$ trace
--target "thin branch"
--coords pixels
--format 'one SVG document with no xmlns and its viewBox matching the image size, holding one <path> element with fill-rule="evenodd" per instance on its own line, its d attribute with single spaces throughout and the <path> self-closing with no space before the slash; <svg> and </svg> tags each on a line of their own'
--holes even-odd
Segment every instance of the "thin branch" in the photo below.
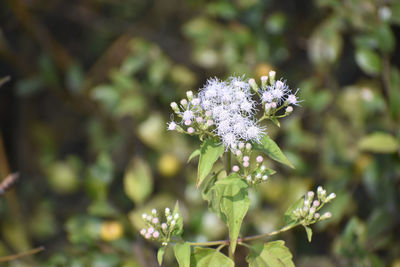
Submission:
<svg viewBox="0 0 400 267">
<path fill-rule="evenodd" d="M 237 242 L 241 244 L 241 245 L 245 244 L 242 242 L 249 241 L 259 239 L 271 236 L 276 235 L 294 228 L 301 224 L 296 224 L 288 226 L 282 228 L 282 229 L 263 234 L 246 237 L 237 239 Z M 191 245 L 194 246 L 211 246 L 222 245 L 226 245 L 230 244 L 230 240 L 217 240 L 219 241 L 201 242 L 187 242 Z"/>
<path fill-rule="evenodd" d="M 10 261 L 23 257 L 29 256 L 40 252 L 45 250 L 44 246 L 40 246 L 40 247 L 24 252 L 17 254 L 1 257 L 0 258 L 0 262 L 6 262 Z"/>
</svg>

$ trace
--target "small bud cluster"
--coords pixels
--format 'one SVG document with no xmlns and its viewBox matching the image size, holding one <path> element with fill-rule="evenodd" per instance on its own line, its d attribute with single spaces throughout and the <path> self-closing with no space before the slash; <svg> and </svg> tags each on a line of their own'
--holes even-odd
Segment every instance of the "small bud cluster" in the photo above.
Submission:
<svg viewBox="0 0 400 267">
<path fill-rule="evenodd" d="M 298 90 L 293 94 L 284 80 L 275 80 L 276 71 L 271 71 L 268 76 L 261 76 L 261 88 L 258 87 L 254 80 L 252 80 L 252 87 L 259 95 L 261 99 L 264 110 L 264 116 L 271 117 L 275 117 L 277 112 L 285 107 L 285 114 L 278 117 L 280 118 L 285 117 L 293 112 L 293 105 L 298 105 L 299 101 L 296 95 Z"/>
<path fill-rule="evenodd" d="M 206 136 L 218 137 L 227 149 L 235 150 L 240 142 L 246 142 L 255 143 L 259 142 L 265 133 L 265 127 L 260 126 L 260 122 L 267 117 L 274 117 L 276 112 L 282 107 L 287 107 L 285 115 L 287 115 L 293 111 L 293 107 L 288 105 L 295 105 L 299 102 L 294 94 L 290 94 L 290 89 L 282 80 L 275 81 L 275 72 L 270 72 L 268 77 L 264 75 L 261 80 L 262 86 L 260 89 L 254 79 L 247 80 L 242 77 L 230 77 L 226 81 L 222 81 L 216 78 L 208 80 L 206 84 L 196 96 L 191 90 L 186 93 L 187 97 L 181 100 L 179 104 L 172 102 L 171 106 L 176 116 L 180 117 L 180 122 L 172 121 L 168 123 L 168 130 L 174 130 L 191 135 L 199 135 L 201 139 Z M 260 105 L 264 110 L 262 119 L 257 120 L 255 116 Z M 280 107 L 277 106 L 283 102 L 285 103 Z M 256 94 L 259 98 L 255 99 Z"/>
<path fill-rule="evenodd" d="M 179 230 L 178 221 L 182 219 L 181 215 L 177 212 L 173 213 L 169 208 L 166 208 L 164 214 L 165 212 L 165 217 L 166 221 L 161 223 L 160 215 L 159 217 L 156 209 L 152 209 L 151 216 L 145 213 L 141 215 L 146 224 L 148 228 L 140 230 L 140 234 L 146 239 L 161 242 L 163 246 L 167 246 L 171 238 L 175 232 Z"/>
<path fill-rule="evenodd" d="M 332 200 L 336 197 L 335 193 L 330 193 L 332 194 L 327 195 L 326 191 L 320 185 L 317 189 L 317 199 L 314 200 L 315 193 L 313 191 L 309 191 L 304 197 L 303 207 L 297 209 L 293 211 L 294 216 L 300 223 L 304 225 L 308 225 L 324 220 L 331 218 L 331 213 L 327 212 L 322 215 L 318 212 L 323 206 Z"/>
<path fill-rule="evenodd" d="M 231 168 L 233 172 L 240 173 L 243 178 L 244 176 L 249 184 L 254 185 L 262 182 L 268 180 L 267 168 L 263 165 L 262 165 L 264 158 L 260 155 L 257 156 L 255 162 L 251 167 L 250 162 L 250 158 L 252 154 L 252 145 L 249 143 L 244 143 L 240 142 L 237 147 L 234 148 L 233 153 L 239 165 L 235 165 Z"/>
</svg>

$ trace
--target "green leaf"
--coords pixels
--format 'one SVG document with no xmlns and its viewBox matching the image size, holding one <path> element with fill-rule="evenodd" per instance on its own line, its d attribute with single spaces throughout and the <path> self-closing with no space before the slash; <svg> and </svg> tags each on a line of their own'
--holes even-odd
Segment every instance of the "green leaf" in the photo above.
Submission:
<svg viewBox="0 0 400 267">
<path fill-rule="evenodd" d="M 196 150 L 192 152 L 187 161 L 188 164 L 193 158 L 194 158 L 200 155 L 201 151 L 200 149 L 196 149 Z"/>
<path fill-rule="evenodd" d="M 201 147 L 200 156 L 198 167 L 197 187 L 198 187 L 210 172 L 214 164 L 218 159 L 224 152 L 224 147 L 222 144 L 218 145 L 213 139 L 209 138 L 204 141 Z"/>
<path fill-rule="evenodd" d="M 359 141 L 358 146 L 361 150 L 374 152 L 377 153 L 392 153 L 396 152 L 399 148 L 400 145 L 398 140 L 391 135 L 387 133 L 381 132 L 375 132 L 371 134 L 364 137 Z"/>
<path fill-rule="evenodd" d="M 187 242 L 183 243 L 176 243 L 176 245 L 174 247 L 174 253 L 176 258 L 179 265 L 179 267 L 190 267 L 190 256 L 191 250 L 190 252 L 190 247 L 189 243 L 185 243 Z"/>
<path fill-rule="evenodd" d="M 382 65 L 381 60 L 378 54 L 372 50 L 367 49 L 363 48 L 360 48 L 356 50 L 355 57 L 356 62 L 361 69 L 368 74 L 372 75 L 376 75 L 380 73 L 382 68 Z"/>
<path fill-rule="evenodd" d="M 285 245 L 284 241 L 280 240 L 277 241 L 269 242 L 261 246 L 254 246 L 252 247 L 249 255 L 246 259 L 249 264 L 249 267 L 293 267 L 295 266 L 292 260 L 292 255 L 289 250 Z"/>
<path fill-rule="evenodd" d="M 257 150 L 261 151 L 271 158 L 272 159 L 284 164 L 292 168 L 295 168 L 292 164 L 283 153 L 278 146 L 268 135 L 264 135 L 264 136 L 261 140 L 260 144 L 255 144 L 254 147 Z"/>
<path fill-rule="evenodd" d="M 306 231 L 307 237 L 309 242 L 311 242 L 312 238 L 312 233 L 313 235 L 312 230 L 310 227 L 306 226 L 304 226 L 304 227 Z"/>
<path fill-rule="evenodd" d="M 151 193 L 153 189 L 153 179 L 150 167 L 147 162 L 140 158 L 135 158 L 130 165 L 124 176 L 124 190 L 127 196 L 136 204 L 140 204 L 144 202 Z"/>
<path fill-rule="evenodd" d="M 159 248 L 159 249 L 157 253 L 157 259 L 160 266 L 162 265 L 163 257 L 165 252 L 165 248 L 167 247 L 163 247 Z"/>
<path fill-rule="evenodd" d="M 276 126 L 280 127 L 280 123 L 278 119 L 274 117 L 271 117 L 270 119 Z"/>
<path fill-rule="evenodd" d="M 191 257 L 191 267 L 234 267 L 234 262 L 223 254 L 218 251 L 214 249 L 208 248 L 204 248 L 196 247 Z"/>
<path fill-rule="evenodd" d="M 297 223 L 297 220 L 292 212 L 298 208 L 302 208 L 304 204 L 304 197 L 301 197 L 288 208 L 284 215 L 284 220 L 285 226 L 293 225 Z"/>
<path fill-rule="evenodd" d="M 176 220 L 176 228 L 172 233 L 172 235 L 179 236 L 182 234 L 183 230 L 183 220 L 182 216 L 178 216 L 180 217 Z M 175 207 L 173 213 L 174 214 L 180 214 L 179 205 L 178 201 L 176 201 Z"/>
<path fill-rule="evenodd" d="M 216 182 L 212 190 L 216 191 L 216 195 L 220 200 L 220 207 L 221 211 L 225 216 L 222 218 L 228 226 L 231 245 L 230 248 L 233 254 L 236 247 L 238 237 L 243 219 L 247 212 L 250 205 L 250 200 L 247 191 L 248 185 L 238 174 L 234 173 L 227 177 Z"/>
</svg>

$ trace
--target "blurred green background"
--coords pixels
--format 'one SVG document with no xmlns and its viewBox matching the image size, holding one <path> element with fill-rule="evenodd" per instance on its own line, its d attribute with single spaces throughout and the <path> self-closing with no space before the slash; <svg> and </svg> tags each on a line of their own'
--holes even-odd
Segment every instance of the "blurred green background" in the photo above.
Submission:
<svg viewBox="0 0 400 267">
<path fill-rule="evenodd" d="M 315 235 L 310 245 L 302 228 L 282 235 L 292 252 L 297 266 L 400 266 L 400 2 L 393 0 L 320 0 L 308 1 L 236 0 L 232 1 L 176 0 L 88 0 L 84 1 L 6 0 L 0 2 L 0 132 L 0 179 L 17 170 L 21 176 L 13 189 L 0 197 L 0 257 L 44 245 L 47 251 L 0 266 L 137 267 L 157 266 L 155 256 L 157 245 L 144 241 L 137 232 L 142 227 L 141 214 L 155 208 L 171 207 L 178 198 L 184 217 L 184 237 L 190 241 L 222 239 L 227 236 L 226 228 L 214 214 L 210 213 L 195 188 L 196 162 L 186 163 L 189 154 L 200 145 L 198 140 L 166 131 L 166 122 L 171 118 L 169 103 L 183 98 L 187 90 L 196 91 L 210 76 L 224 78 L 232 74 L 258 78 L 273 69 L 294 89 L 300 88 L 299 97 L 304 100 L 291 117 L 282 120 L 281 128 L 268 124 L 268 131 L 297 167 L 293 170 L 268 162 L 278 173 L 252 194 L 252 205 L 242 228 L 243 235 L 267 232 L 282 227 L 283 213 L 291 203 L 308 190 L 322 184 L 338 195 L 331 205 L 332 219 L 314 226 Z M 171 251 L 167 251 L 164 266 L 176 266 Z M 242 259 L 247 252 L 242 246 L 236 254 Z M 247 266 L 243 260 L 238 266 Z M 9 75 L 11 81 L 2 80 Z"/>
</svg>

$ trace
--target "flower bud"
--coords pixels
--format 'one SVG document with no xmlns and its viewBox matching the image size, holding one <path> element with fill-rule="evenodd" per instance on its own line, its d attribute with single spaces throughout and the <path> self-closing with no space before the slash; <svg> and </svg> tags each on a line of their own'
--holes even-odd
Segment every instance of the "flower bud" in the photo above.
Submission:
<svg viewBox="0 0 400 267">
<path fill-rule="evenodd" d="M 239 170 L 239 166 L 235 165 L 234 165 L 232 169 L 234 173 L 235 172 L 238 172 Z"/>
<path fill-rule="evenodd" d="M 181 105 L 185 107 L 187 107 L 188 102 L 187 101 L 186 99 L 182 99 L 180 102 Z"/>
<path fill-rule="evenodd" d="M 248 79 L 250 80 L 248 81 L 252 89 L 256 92 L 258 92 L 259 89 L 257 83 L 256 84 L 255 79 L 251 78 L 252 79 Z"/>
<path fill-rule="evenodd" d="M 156 230 L 153 234 L 153 238 L 158 238 L 160 235 L 161 234 L 157 231 Z"/>
<path fill-rule="evenodd" d="M 313 207 L 318 207 L 320 204 L 321 203 L 317 200 L 316 200 L 314 201 L 313 202 Z"/>
<path fill-rule="evenodd" d="M 292 106 L 288 106 L 286 109 L 286 113 L 290 113 L 293 112 L 293 107 Z"/>
<path fill-rule="evenodd" d="M 167 226 L 168 227 L 166 223 L 162 223 L 161 226 L 161 228 L 165 230 L 166 228 L 167 230 Z"/>
<path fill-rule="evenodd" d="M 172 102 L 170 105 L 173 111 L 175 112 L 179 112 L 179 110 L 178 106 L 176 102 Z"/>
<path fill-rule="evenodd" d="M 174 220 L 171 221 L 171 226 L 174 226 L 176 223 L 176 221 Z"/>
<path fill-rule="evenodd" d="M 240 142 L 238 145 L 239 150 L 240 149 L 243 149 L 245 145 L 243 142 Z"/>
<path fill-rule="evenodd" d="M 192 101 L 193 99 L 193 92 L 191 91 L 187 91 L 186 94 L 189 101 Z"/>
<path fill-rule="evenodd" d="M 201 117 L 197 117 L 196 120 L 197 123 L 201 123 L 203 120 L 203 118 Z"/>
<path fill-rule="evenodd" d="M 276 72 L 274 71 L 270 71 L 269 74 L 270 83 L 273 84 L 275 80 Z"/>
<path fill-rule="evenodd" d="M 151 234 L 156 230 L 152 227 L 151 227 L 149 228 L 148 228 L 147 232 Z"/>
<path fill-rule="evenodd" d="M 264 171 L 266 169 L 265 165 L 262 165 L 260 168 L 261 171 Z"/>
<path fill-rule="evenodd" d="M 141 229 L 140 233 L 141 235 L 145 235 L 147 231 L 145 230 L 147 229 Z"/>
<path fill-rule="evenodd" d="M 331 218 L 331 213 L 329 212 L 327 212 L 323 214 L 320 219 L 323 220 Z"/>
<path fill-rule="evenodd" d="M 168 208 L 169 207 L 165 208 L 165 214 L 169 214 L 170 213 L 170 209 Z"/>
<path fill-rule="evenodd" d="M 151 238 L 151 234 L 150 233 L 146 233 L 144 237 L 147 239 L 150 239 Z"/>
<path fill-rule="evenodd" d="M 159 219 L 157 218 L 153 218 L 152 221 L 153 224 L 157 224 L 159 221 Z"/>
<path fill-rule="evenodd" d="M 242 152 L 239 150 L 238 149 L 235 153 L 235 155 L 239 157 L 240 156 L 242 155 Z"/>
<path fill-rule="evenodd" d="M 244 161 L 243 164 L 243 165 L 246 169 L 249 165 L 249 162 L 248 161 Z"/>
<path fill-rule="evenodd" d="M 268 179 L 268 175 L 263 175 L 262 179 L 265 181 Z"/>
<path fill-rule="evenodd" d="M 327 197 L 326 202 L 328 202 L 334 199 L 335 197 L 336 199 L 336 194 L 334 193 L 332 193 Z"/>
<path fill-rule="evenodd" d="M 248 162 L 249 161 L 249 157 L 248 156 L 244 156 L 243 159 L 243 161 Z"/>
<path fill-rule="evenodd" d="M 246 178 L 246 179 L 249 183 L 252 179 L 251 175 L 248 175 Z"/>
<path fill-rule="evenodd" d="M 250 151 L 252 147 L 253 146 L 249 143 L 246 143 L 246 150 Z"/>
<path fill-rule="evenodd" d="M 179 219 L 179 214 L 177 212 L 174 216 L 175 221 L 176 220 Z"/>
<path fill-rule="evenodd" d="M 273 103 L 270 103 L 272 109 L 273 107 L 273 109 L 277 107 L 277 103 L 276 102 L 271 102 Z"/>
<path fill-rule="evenodd" d="M 145 213 L 144 214 L 143 212 L 142 217 L 144 220 L 147 218 L 147 214 Z"/>
<path fill-rule="evenodd" d="M 268 76 L 262 76 L 261 78 L 262 88 L 265 88 L 267 84 L 268 78 Z"/>
<path fill-rule="evenodd" d="M 316 219 L 320 218 L 320 214 L 319 213 L 315 213 L 314 216 L 315 220 Z"/>
<path fill-rule="evenodd" d="M 152 209 L 152 211 L 151 211 L 153 215 L 156 215 L 157 214 L 157 210 L 156 209 Z"/>
<path fill-rule="evenodd" d="M 194 132 L 194 128 L 193 127 L 189 127 L 187 130 L 189 134 L 193 134 Z"/>
<path fill-rule="evenodd" d="M 263 157 L 261 156 L 257 156 L 256 161 L 259 163 L 263 162 Z"/>
</svg>

